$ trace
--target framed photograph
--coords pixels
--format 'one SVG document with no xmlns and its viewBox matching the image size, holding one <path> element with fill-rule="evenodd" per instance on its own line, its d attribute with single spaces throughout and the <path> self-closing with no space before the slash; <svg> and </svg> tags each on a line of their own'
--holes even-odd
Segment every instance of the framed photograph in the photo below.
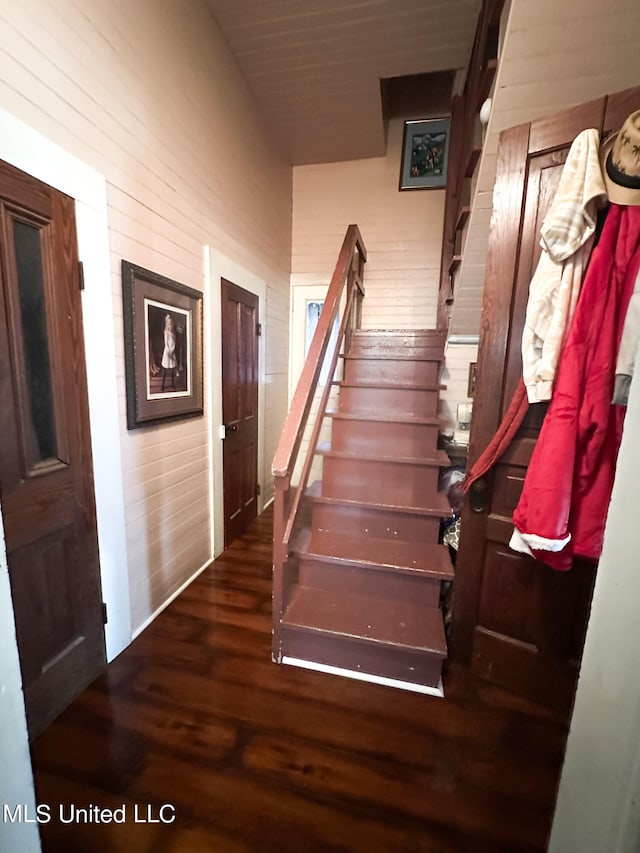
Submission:
<svg viewBox="0 0 640 853">
<path fill-rule="evenodd" d="M 123 260 L 122 267 L 124 333 L 127 414 L 127 428 L 131 429 L 201 415 L 203 410 L 202 293 L 189 287 Z"/>
<path fill-rule="evenodd" d="M 442 188 L 446 187 L 448 158 L 450 135 L 450 118 L 405 121 L 404 128 L 400 182 L 399 190 Z"/>
</svg>

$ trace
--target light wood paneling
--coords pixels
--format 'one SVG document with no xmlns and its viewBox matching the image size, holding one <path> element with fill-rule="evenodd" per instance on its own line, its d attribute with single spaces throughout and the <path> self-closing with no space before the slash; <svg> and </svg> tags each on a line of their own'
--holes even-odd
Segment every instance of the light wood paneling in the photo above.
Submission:
<svg viewBox="0 0 640 853">
<path fill-rule="evenodd" d="M 328 283 L 348 224 L 358 223 L 367 248 L 368 258 L 365 268 L 365 291 L 362 324 L 364 328 L 435 328 L 444 206 L 444 190 L 398 192 L 403 123 L 397 120 L 390 123 L 387 156 L 332 164 L 294 167 L 292 274 L 306 276 L 315 283 Z"/>
<path fill-rule="evenodd" d="M 0 8 L 0 105 L 105 175 L 107 182 L 111 276 L 120 407 L 121 440 L 132 616 L 134 630 L 210 558 L 209 437 L 212 413 L 207 410 L 203 418 L 134 432 L 126 431 L 120 264 L 122 257 L 201 290 L 205 287 L 203 249 L 208 243 L 267 282 L 267 301 L 262 319 L 266 341 L 265 387 L 267 416 L 264 471 L 259 473 L 267 496 L 272 489 L 270 463 L 286 408 L 291 212 L 291 169 L 270 141 L 252 95 L 204 0 L 159 0 L 151 5 L 117 0 L 86 5 L 70 0 L 29 0 L 19 5 Z M 205 383 L 210 381 L 209 363 L 218 347 L 213 341 L 214 352 L 205 351 Z M 99 348 L 99 339 L 86 344 Z"/>
</svg>

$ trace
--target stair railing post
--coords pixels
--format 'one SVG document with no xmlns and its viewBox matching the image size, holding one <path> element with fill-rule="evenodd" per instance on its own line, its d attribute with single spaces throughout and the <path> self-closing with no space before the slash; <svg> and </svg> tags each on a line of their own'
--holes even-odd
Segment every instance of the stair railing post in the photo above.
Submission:
<svg viewBox="0 0 640 853">
<path fill-rule="evenodd" d="M 356 283 L 355 256 L 348 274 L 346 291 L 347 295 L 347 303 L 348 309 L 345 307 L 349 314 L 347 322 L 344 340 L 345 344 L 344 348 L 344 352 L 348 354 L 351 350 L 352 332 L 355 326 L 357 311 L 357 300 L 353 298 L 359 292 Z"/>
<path fill-rule="evenodd" d="M 363 283 L 364 277 L 364 271 L 365 257 L 360 249 L 357 254 L 357 280 L 356 278 L 357 291 L 355 295 L 355 306 L 354 329 L 359 330 L 361 327 L 362 313 L 362 307 L 364 295 L 364 287 Z"/>
<path fill-rule="evenodd" d="M 287 518 L 287 496 L 289 488 L 288 477 L 275 476 L 273 539 L 273 568 L 272 591 L 272 623 L 273 627 L 272 646 L 272 657 L 274 661 L 280 662 L 280 628 L 284 607 L 284 569 L 288 554 L 284 542 L 284 534 Z"/>
</svg>

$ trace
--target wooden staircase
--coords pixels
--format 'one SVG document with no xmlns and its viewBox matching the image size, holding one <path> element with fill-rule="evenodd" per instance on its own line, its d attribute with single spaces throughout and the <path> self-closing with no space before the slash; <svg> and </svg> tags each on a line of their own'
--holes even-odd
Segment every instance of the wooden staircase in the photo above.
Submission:
<svg viewBox="0 0 640 853">
<path fill-rule="evenodd" d="M 441 667 L 447 652 L 440 601 L 441 584 L 454 578 L 447 547 L 437 544 L 441 519 L 451 514 L 446 497 L 437 491 L 440 467 L 448 465 L 447 455 L 437 449 L 439 369 L 444 349 L 444 333 L 433 331 L 355 331 L 351 333 L 349 354 L 343 354 L 343 379 L 334 383 L 339 389 L 337 408 L 326 412 L 331 421 L 331 440 L 316 447 L 323 460 L 322 480 L 306 490 L 305 507 L 289 546 L 289 585 L 284 592 L 281 617 L 274 626 L 274 659 L 377 680 L 389 680 L 398 686 L 441 694 Z"/>
</svg>

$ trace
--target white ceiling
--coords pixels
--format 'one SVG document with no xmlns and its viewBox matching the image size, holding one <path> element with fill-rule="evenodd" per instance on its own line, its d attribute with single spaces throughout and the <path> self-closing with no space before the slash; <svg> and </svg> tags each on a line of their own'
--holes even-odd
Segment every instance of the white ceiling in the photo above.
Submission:
<svg viewBox="0 0 640 853">
<path fill-rule="evenodd" d="M 276 142 L 293 164 L 336 161 L 383 155 L 385 142 L 379 79 L 461 68 L 465 67 L 471 50 L 480 0 L 207 0 L 219 25 L 248 82 Z"/>
</svg>

